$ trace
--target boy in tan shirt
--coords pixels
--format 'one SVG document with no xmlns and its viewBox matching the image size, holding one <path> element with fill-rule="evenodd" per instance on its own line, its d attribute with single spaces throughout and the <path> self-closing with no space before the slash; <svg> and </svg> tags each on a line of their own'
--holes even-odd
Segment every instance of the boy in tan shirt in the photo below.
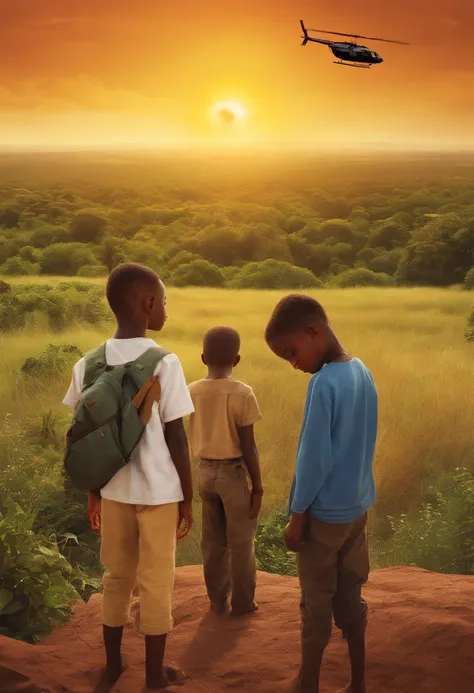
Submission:
<svg viewBox="0 0 474 693">
<path fill-rule="evenodd" d="M 208 377 L 188 385 L 195 411 L 190 418 L 189 438 L 194 457 L 199 460 L 199 490 L 202 501 L 202 547 L 205 581 L 212 610 L 220 614 L 226 610 L 230 594 L 233 615 L 241 615 L 255 611 L 256 565 L 254 543 L 258 515 L 261 508 L 263 492 L 258 453 L 254 437 L 253 426 L 262 416 L 252 387 L 231 378 L 233 368 L 239 363 L 240 336 L 233 328 L 215 327 L 204 336 L 202 360 L 208 369 Z M 248 481 L 247 472 L 250 477 L 251 490 Z"/>
</svg>

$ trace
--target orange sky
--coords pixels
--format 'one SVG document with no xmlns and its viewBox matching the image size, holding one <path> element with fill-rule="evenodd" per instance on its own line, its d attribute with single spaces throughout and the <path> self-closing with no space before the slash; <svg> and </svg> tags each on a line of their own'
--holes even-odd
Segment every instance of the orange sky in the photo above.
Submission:
<svg viewBox="0 0 474 693">
<path fill-rule="evenodd" d="M 342 0 L 330 3 L 312 0 L 53 0 L 0 0 L 0 146 L 34 147 L 204 145 L 214 142 L 321 146 L 322 141 L 333 145 L 386 143 L 398 146 L 417 144 L 424 146 L 474 145 L 474 38 L 474 0 Z M 384 56 L 385 63 L 363 71 L 334 65 L 328 48 L 314 44 L 300 47 L 300 17 L 308 26 L 409 41 L 410 46 L 365 42 Z M 214 103 L 228 98 L 242 102 L 248 112 L 248 118 L 225 134 L 209 115 Z"/>
</svg>

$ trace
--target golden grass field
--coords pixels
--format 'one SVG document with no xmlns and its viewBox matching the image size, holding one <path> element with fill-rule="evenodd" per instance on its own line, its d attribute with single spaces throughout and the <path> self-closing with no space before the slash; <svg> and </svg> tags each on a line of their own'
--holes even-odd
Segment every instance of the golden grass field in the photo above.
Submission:
<svg viewBox="0 0 474 693">
<path fill-rule="evenodd" d="M 380 395 L 380 422 L 376 469 L 378 492 L 377 516 L 400 512 L 419 500 L 424 485 L 439 472 L 462 466 L 474 467 L 474 433 L 472 414 L 474 371 L 473 346 L 463 340 L 467 316 L 473 305 L 472 294 L 459 290 L 417 289 L 358 289 L 354 290 L 321 290 L 315 294 L 328 311 L 334 329 L 346 348 L 365 362 L 373 373 Z M 188 382 L 203 376 L 205 372 L 200 360 L 202 336 L 207 329 L 218 324 L 232 325 L 240 331 L 242 340 L 241 361 L 234 376 L 251 384 L 256 392 L 264 417 L 256 429 L 266 490 L 265 508 L 284 507 L 291 476 L 308 378 L 279 360 L 270 352 L 262 337 L 266 322 L 275 304 L 284 292 L 231 291 L 189 288 L 168 290 L 169 319 L 159 341 L 180 356 Z M 27 357 L 38 354 L 50 343 L 73 343 L 85 351 L 109 337 L 113 326 L 96 331 L 76 325 L 64 333 L 54 334 L 39 327 L 25 331 L 0 336 L 0 416 L 10 414 L 13 421 L 33 420 L 42 412 L 51 409 L 65 421 L 69 415 L 60 404 L 69 380 L 61 376 L 30 391 L 15 390 L 13 375 Z M 57 280 L 33 278 L 32 282 Z"/>
</svg>

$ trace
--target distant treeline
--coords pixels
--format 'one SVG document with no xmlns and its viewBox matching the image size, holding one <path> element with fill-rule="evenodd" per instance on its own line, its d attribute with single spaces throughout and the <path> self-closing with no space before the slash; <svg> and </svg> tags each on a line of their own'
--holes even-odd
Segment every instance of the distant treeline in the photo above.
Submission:
<svg viewBox="0 0 474 693">
<path fill-rule="evenodd" d="M 285 160 L 280 157 L 178 159 L 73 155 L 69 156 L 21 156 L 5 158 L 0 162 L 0 275 L 103 276 L 123 260 L 144 263 L 157 270 L 167 282 L 175 286 L 196 285 L 273 288 L 311 287 L 326 283 L 340 286 L 405 284 L 443 286 L 464 283 L 467 288 L 474 288 L 474 157 L 433 156 L 381 158 L 297 158 Z"/>
</svg>

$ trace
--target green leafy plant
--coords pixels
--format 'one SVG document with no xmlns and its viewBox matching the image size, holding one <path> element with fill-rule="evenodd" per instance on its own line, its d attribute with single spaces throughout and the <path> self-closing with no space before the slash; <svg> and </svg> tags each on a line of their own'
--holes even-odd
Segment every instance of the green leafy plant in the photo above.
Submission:
<svg viewBox="0 0 474 693">
<path fill-rule="evenodd" d="M 377 552 L 377 562 L 382 565 L 412 565 L 436 572 L 456 574 L 474 574 L 474 474 L 460 467 L 445 484 L 442 491 L 435 492 L 431 489 L 432 498 L 422 503 L 421 508 L 401 515 L 397 518 L 389 517 L 392 534 L 391 540 L 379 546 Z"/>
<path fill-rule="evenodd" d="M 297 574 L 295 558 L 295 554 L 287 550 L 284 543 L 283 536 L 284 529 L 288 521 L 288 517 L 286 513 L 279 511 L 275 511 L 269 515 L 259 527 L 257 532 L 256 541 L 256 553 L 258 568 L 265 572 L 293 576 Z"/>
<path fill-rule="evenodd" d="M 0 503 L 0 634 L 34 643 L 51 632 L 53 626 L 64 622 L 67 618 L 72 604 L 81 597 L 70 581 L 72 576 L 72 568 L 54 543 L 48 545 L 31 531 L 32 521 L 16 504 L 4 498 Z"/>
<path fill-rule="evenodd" d="M 466 340 L 470 342 L 474 342 L 474 309 L 473 311 L 468 319 L 468 326 L 465 335 Z"/>
</svg>

